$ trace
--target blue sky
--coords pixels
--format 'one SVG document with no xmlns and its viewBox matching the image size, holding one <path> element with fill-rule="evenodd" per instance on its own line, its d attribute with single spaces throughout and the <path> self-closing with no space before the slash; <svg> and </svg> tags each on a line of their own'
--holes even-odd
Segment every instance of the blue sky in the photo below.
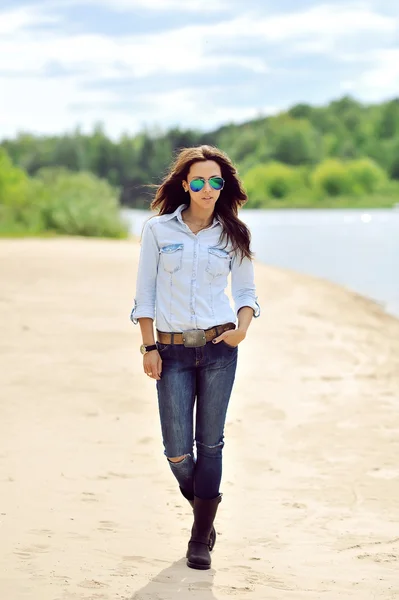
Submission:
<svg viewBox="0 0 399 600">
<path fill-rule="evenodd" d="M 96 122 L 102 122 L 107 133 L 115 139 L 123 133 L 134 134 L 145 127 L 165 130 L 172 126 L 209 130 L 228 122 L 241 122 L 260 115 L 274 114 L 299 102 L 322 104 L 348 93 L 365 102 L 376 102 L 399 96 L 399 4 L 391 0 L 346 1 L 276 0 L 154 0 L 2 0 L 0 7 L 0 138 L 14 137 L 20 130 L 40 134 L 58 134 L 79 127 L 84 131 L 91 131 Z"/>
</svg>

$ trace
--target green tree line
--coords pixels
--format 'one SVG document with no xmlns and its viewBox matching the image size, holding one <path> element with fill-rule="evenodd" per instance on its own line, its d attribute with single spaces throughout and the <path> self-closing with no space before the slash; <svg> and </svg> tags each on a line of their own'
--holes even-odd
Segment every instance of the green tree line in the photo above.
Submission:
<svg viewBox="0 0 399 600">
<path fill-rule="evenodd" d="M 46 204 L 44 197 L 52 185 L 50 195 L 59 207 L 64 202 L 66 181 L 69 176 L 73 190 L 84 189 L 92 194 L 95 186 L 100 185 L 102 198 L 116 196 L 122 205 L 138 208 L 149 207 L 153 192 L 149 184 L 159 184 L 175 152 L 183 147 L 205 143 L 215 145 L 226 151 L 236 164 L 249 195 L 248 207 L 333 206 L 391 206 L 399 200 L 399 98 L 378 104 L 367 105 L 347 96 L 321 107 L 299 104 L 277 115 L 255 119 L 241 125 L 229 124 L 207 133 L 173 128 L 166 132 L 146 130 L 136 135 L 123 134 L 117 141 L 107 137 L 101 125 L 96 126 L 91 134 L 82 134 L 79 129 L 61 136 L 37 136 L 22 132 L 14 139 L 4 139 L 0 145 L 3 150 L 3 162 L 10 159 L 13 169 L 19 169 L 20 185 L 30 187 L 36 203 Z M 48 212 L 42 211 L 40 218 L 49 221 Z M 82 202 L 85 194 L 81 191 L 78 195 Z M 5 217 L 4 200 L 0 197 Z"/>
</svg>

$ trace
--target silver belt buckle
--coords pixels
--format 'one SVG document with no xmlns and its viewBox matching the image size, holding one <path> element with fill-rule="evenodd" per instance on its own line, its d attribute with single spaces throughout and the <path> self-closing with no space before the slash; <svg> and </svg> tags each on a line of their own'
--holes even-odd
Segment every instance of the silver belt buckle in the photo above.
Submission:
<svg viewBox="0 0 399 600">
<path fill-rule="evenodd" d="M 183 343 L 185 347 L 201 347 L 206 345 L 206 340 L 205 331 L 201 329 L 196 329 L 192 330 L 182 331 Z"/>
</svg>

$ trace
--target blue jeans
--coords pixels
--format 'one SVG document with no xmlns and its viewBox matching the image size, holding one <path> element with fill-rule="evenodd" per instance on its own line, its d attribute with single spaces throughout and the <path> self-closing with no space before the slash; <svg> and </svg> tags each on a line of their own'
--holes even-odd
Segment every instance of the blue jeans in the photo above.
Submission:
<svg viewBox="0 0 399 600">
<path fill-rule="evenodd" d="M 187 348 L 183 345 L 167 345 L 156 343 L 162 359 L 162 371 L 161 378 L 157 383 L 158 401 L 165 455 L 169 458 L 186 457 L 179 463 L 168 461 L 184 495 L 190 500 L 195 496 L 204 499 L 211 499 L 218 496 L 222 473 L 222 451 L 224 444 L 224 428 L 227 410 L 236 372 L 238 349 L 230 346 L 223 341 L 216 344 L 209 342 L 204 346 L 196 348 Z M 196 404 L 195 427 L 194 433 L 194 408 Z"/>
</svg>

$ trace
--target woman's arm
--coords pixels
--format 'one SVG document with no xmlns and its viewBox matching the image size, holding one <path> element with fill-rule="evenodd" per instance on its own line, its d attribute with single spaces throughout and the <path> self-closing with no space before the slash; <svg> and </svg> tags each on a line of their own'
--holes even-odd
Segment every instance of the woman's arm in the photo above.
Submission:
<svg viewBox="0 0 399 600">
<path fill-rule="evenodd" d="M 257 318 L 260 314 L 260 308 L 257 299 L 254 278 L 253 262 L 248 258 L 244 258 L 242 262 L 236 254 L 232 260 L 231 268 L 232 286 L 232 293 L 236 312 L 238 319 L 238 327 L 234 330 L 228 330 L 213 340 L 215 344 L 223 340 L 228 344 L 232 346 L 238 345 L 245 337 L 248 329 L 253 317 Z"/>
<path fill-rule="evenodd" d="M 254 316 L 254 312 L 252 308 L 247 306 L 244 306 L 239 310 L 238 315 L 238 325 L 237 330 L 243 333 L 245 338 L 245 336 Z"/>
<path fill-rule="evenodd" d="M 153 319 L 144 317 L 138 319 L 141 331 L 142 338 L 143 344 L 147 346 L 155 344 L 155 340 L 153 323 Z"/>
<path fill-rule="evenodd" d="M 156 281 L 159 258 L 159 248 L 153 230 L 153 224 L 150 219 L 145 225 L 143 229 L 142 239 L 136 286 L 136 296 L 134 300 L 134 306 L 130 318 L 134 324 L 139 323 L 142 337 L 142 341 L 144 345 L 155 345 L 154 328 L 156 293 Z M 154 350 L 143 355 L 143 368 L 145 373 L 155 379 L 160 379 L 162 368 L 162 361 L 158 351 Z"/>
<path fill-rule="evenodd" d="M 152 220 L 148 220 L 143 229 L 136 285 L 136 296 L 134 300 L 134 306 L 130 317 L 133 323 L 137 324 L 139 318 L 146 317 L 155 320 L 156 282 L 159 259 L 159 248 L 153 230 Z"/>
<path fill-rule="evenodd" d="M 232 294 L 235 306 L 236 313 L 239 319 L 239 327 L 240 325 L 239 311 L 244 307 L 249 307 L 253 309 L 253 315 L 256 319 L 260 314 L 260 307 L 257 301 L 256 291 L 254 277 L 253 261 L 245 256 L 241 262 L 241 257 L 236 254 L 232 257 L 231 268 L 231 284 Z"/>
<path fill-rule="evenodd" d="M 158 380 L 161 378 L 162 366 L 162 360 L 158 351 L 155 349 L 144 354 L 143 359 L 143 369 L 145 373 L 153 379 Z M 141 330 L 143 345 L 151 345 L 155 344 L 153 321 L 152 319 L 143 317 L 144 318 L 139 318 L 139 323 Z"/>
</svg>

